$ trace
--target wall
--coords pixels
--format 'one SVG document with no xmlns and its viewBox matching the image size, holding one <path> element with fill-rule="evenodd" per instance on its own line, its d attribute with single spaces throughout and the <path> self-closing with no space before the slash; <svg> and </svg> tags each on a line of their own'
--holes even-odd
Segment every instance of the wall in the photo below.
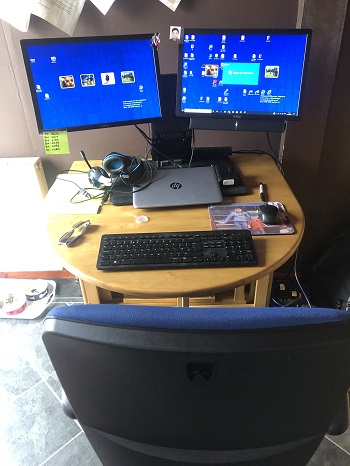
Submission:
<svg viewBox="0 0 350 466">
<path fill-rule="evenodd" d="M 320 156 L 317 183 L 315 187 L 313 208 L 311 213 L 312 225 L 310 233 L 305 239 L 307 246 L 313 244 L 308 248 L 314 251 L 310 258 L 312 260 L 317 257 L 324 244 L 350 225 L 349 211 L 350 191 L 349 173 L 350 169 L 350 140 L 349 136 L 350 120 L 350 64 L 349 60 L 350 48 L 350 12 L 348 8 L 345 22 L 336 75 L 329 108 L 328 116 L 325 127 L 325 132 Z"/>
<path fill-rule="evenodd" d="M 343 216 L 348 207 L 349 188 L 344 178 L 350 169 L 350 160 L 347 154 L 349 143 L 347 135 L 348 108 L 350 103 L 349 80 L 349 66 L 348 62 L 350 25 L 350 21 L 344 22 L 349 9 L 347 0 L 305 0 L 300 24 L 313 30 L 312 48 L 309 62 L 303 119 L 299 122 L 288 125 L 285 142 L 283 164 L 287 179 L 303 208 L 306 218 L 306 229 L 301 248 L 300 258 L 305 266 L 313 262 L 321 252 L 326 241 L 350 223 L 348 218 Z"/>
<path fill-rule="evenodd" d="M 338 57 L 343 35 L 344 22 L 348 6 L 348 0 L 265 0 L 183 0 L 175 13 L 156 0 L 117 0 L 105 17 L 87 0 L 74 35 L 102 35 L 160 31 L 161 35 L 160 56 L 161 69 L 163 73 L 175 72 L 177 55 L 176 45 L 167 41 L 170 25 L 205 27 L 260 27 L 293 28 L 297 26 L 310 27 L 314 30 L 303 119 L 299 122 L 289 124 L 283 141 L 283 163 L 287 179 L 298 198 L 306 214 L 307 227 L 301 250 L 304 262 L 309 260 L 322 245 L 325 239 L 348 224 L 349 220 L 343 216 L 349 196 L 349 189 L 346 177 L 350 163 L 347 153 L 349 147 L 346 124 L 350 97 L 348 87 L 349 66 L 346 57 L 349 51 L 349 20 L 345 25 L 342 53 L 338 63 Z M 59 156 L 45 156 L 42 139 L 38 134 L 21 56 L 19 40 L 25 38 L 65 36 L 62 32 L 37 17 L 32 17 L 29 33 L 22 34 L 4 22 L 0 23 L 0 68 L 2 77 L 0 119 L 1 134 L 0 145 L 0 157 L 31 156 L 41 156 L 49 185 L 58 172 L 69 167 L 73 161 L 79 158 L 79 152 L 82 148 L 90 158 L 100 159 L 112 150 L 134 155 L 144 154 L 145 143 L 133 127 L 129 127 L 73 133 L 69 134 L 70 154 Z M 235 149 L 256 149 L 269 150 L 266 135 L 262 133 L 196 132 L 196 145 L 231 145 Z M 279 150 L 280 138 L 273 134 L 272 141 L 275 151 Z"/>
</svg>

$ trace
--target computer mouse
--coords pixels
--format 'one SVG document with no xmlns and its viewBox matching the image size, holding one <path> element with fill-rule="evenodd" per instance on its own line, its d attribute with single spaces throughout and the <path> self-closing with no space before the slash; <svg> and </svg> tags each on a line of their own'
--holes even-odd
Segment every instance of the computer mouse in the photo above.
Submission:
<svg viewBox="0 0 350 466">
<path fill-rule="evenodd" d="M 262 217 L 262 222 L 266 224 L 278 224 L 278 216 L 279 210 L 275 205 L 269 204 L 264 204 L 260 206 L 259 207 Z"/>
</svg>

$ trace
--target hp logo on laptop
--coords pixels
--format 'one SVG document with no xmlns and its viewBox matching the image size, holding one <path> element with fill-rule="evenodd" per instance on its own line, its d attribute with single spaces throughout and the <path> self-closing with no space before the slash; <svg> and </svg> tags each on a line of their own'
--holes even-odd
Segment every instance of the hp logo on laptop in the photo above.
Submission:
<svg viewBox="0 0 350 466">
<path fill-rule="evenodd" d="M 182 188 L 182 184 L 179 182 L 174 182 L 170 184 L 170 187 L 175 190 L 181 189 Z"/>
</svg>

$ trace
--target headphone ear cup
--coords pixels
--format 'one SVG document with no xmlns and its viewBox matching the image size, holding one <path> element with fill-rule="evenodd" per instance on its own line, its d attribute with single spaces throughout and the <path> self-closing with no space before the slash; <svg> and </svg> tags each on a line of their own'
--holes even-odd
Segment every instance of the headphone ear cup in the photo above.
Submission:
<svg viewBox="0 0 350 466">
<path fill-rule="evenodd" d="M 145 172 L 145 166 L 143 162 L 140 158 L 136 157 L 133 157 L 129 166 L 121 175 L 121 179 L 122 178 L 128 183 L 126 184 L 132 185 L 138 182 L 143 176 Z"/>
<path fill-rule="evenodd" d="M 91 168 L 88 173 L 88 178 L 91 184 L 96 188 L 103 188 L 111 185 L 111 179 L 107 172 L 102 168 L 100 167 L 91 167 Z"/>
<path fill-rule="evenodd" d="M 122 155 L 118 153 L 112 152 L 104 157 L 102 161 L 102 165 L 105 170 L 112 175 L 117 175 L 127 170 L 127 168 L 131 165 L 132 161 L 132 157 Z"/>
</svg>

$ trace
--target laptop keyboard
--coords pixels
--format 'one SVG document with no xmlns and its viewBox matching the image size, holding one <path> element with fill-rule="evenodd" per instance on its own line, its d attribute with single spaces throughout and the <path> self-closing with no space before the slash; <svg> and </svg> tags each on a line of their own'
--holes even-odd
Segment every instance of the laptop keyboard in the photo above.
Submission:
<svg viewBox="0 0 350 466">
<path fill-rule="evenodd" d="M 150 269 L 181 268 L 196 268 L 253 266 L 257 264 L 257 257 L 253 241 L 249 230 L 232 231 L 206 231 L 184 232 L 132 234 L 108 234 L 102 236 L 97 263 L 97 269 L 118 271 Z"/>
</svg>

